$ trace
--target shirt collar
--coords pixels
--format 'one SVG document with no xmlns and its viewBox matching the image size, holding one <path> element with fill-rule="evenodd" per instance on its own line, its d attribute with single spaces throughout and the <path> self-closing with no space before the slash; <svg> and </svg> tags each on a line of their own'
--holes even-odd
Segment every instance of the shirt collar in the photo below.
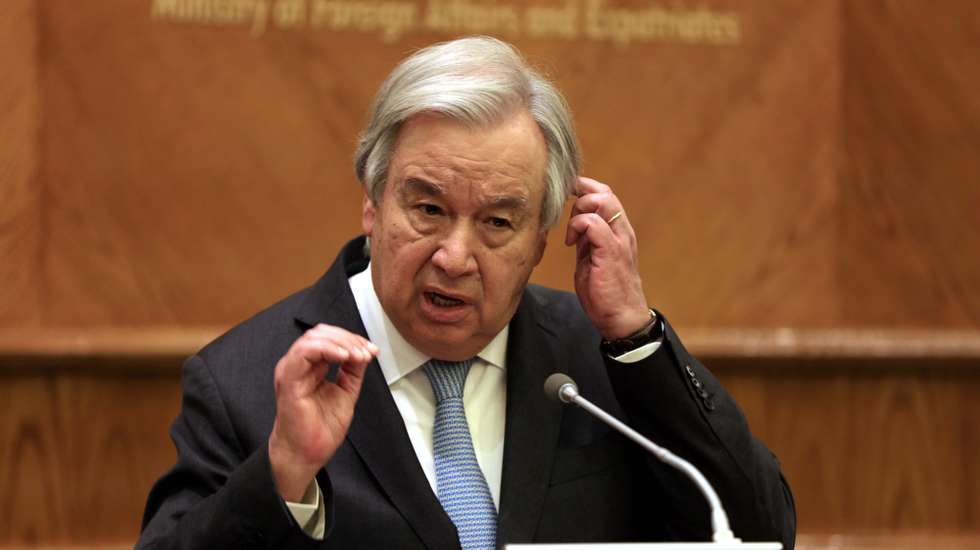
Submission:
<svg viewBox="0 0 980 550">
<path fill-rule="evenodd" d="M 387 384 L 391 385 L 425 364 L 431 357 L 421 352 L 404 339 L 395 327 L 383 309 L 375 291 L 371 276 L 371 267 L 370 262 L 366 269 L 350 277 L 349 282 L 360 315 L 370 340 L 379 347 L 378 361 Z M 489 365 L 505 370 L 506 366 L 506 351 L 509 332 L 508 324 L 476 355 Z"/>
</svg>

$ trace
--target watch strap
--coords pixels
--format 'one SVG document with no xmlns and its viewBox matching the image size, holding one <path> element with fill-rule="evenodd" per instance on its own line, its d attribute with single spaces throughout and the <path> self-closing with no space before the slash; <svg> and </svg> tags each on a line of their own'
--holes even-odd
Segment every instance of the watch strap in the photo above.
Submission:
<svg viewBox="0 0 980 550">
<path fill-rule="evenodd" d="M 617 357 L 648 344 L 662 341 L 665 331 L 663 319 L 652 307 L 650 311 L 651 318 L 650 322 L 638 331 L 622 339 L 610 340 L 603 339 L 600 345 L 600 350 L 607 355 L 611 357 Z"/>
</svg>

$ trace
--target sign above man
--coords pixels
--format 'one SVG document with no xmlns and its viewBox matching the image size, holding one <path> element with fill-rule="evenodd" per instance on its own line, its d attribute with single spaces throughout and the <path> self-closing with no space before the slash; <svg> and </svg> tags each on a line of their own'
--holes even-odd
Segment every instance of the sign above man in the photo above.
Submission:
<svg viewBox="0 0 980 550">
<path fill-rule="evenodd" d="M 665 319 L 651 308 L 640 281 L 637 240 L 624 207 L 608 185 L 579 175 L 579 146 L 562 96 L 506 43 L 489 38 L 466 38 L 422 49 L 397 66 L 379 90 L 354 163 L 363 188 L 362 236 L 350 242 L 320 281 L 229 331 L 186 362 L 183 375 L 184 406 L 171 431 L 178 453 L 177 465 L 154 485 L 148 500 L 139 547 L 488 548 L 512 542 L 708 540 L 708 509 L 696 487 L 594 420 L 545 400 L 541 388 L 548 374 L 565 371 L 579 381 L 584 395 L 697 465 L 715 485 L 732 519 L 733 532 L 744 540 L 780 540 L 791 549 L 796 528 L 792 497 L 773 455 L 752 436 L 738 407 L 713 376 L 687 353 Z M 575 295 L 527 284 L 543 255 L 548 231 L 557 224 L 567 198 L 575 198 L 564 241 L 576 247 Z"/>
</svg>

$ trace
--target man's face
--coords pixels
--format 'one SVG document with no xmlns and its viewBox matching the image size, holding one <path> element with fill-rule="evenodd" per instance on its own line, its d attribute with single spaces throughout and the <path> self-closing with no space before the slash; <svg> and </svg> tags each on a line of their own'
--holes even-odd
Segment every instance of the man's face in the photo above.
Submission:
<svg viewBox="0 0 980 550">
<path fill-rule="evenodd" d="M 489 128 L 473 128 L 438 115 L 417 115 L 402 125 L 389 167 L 387 183 L 378 204 L 365 197 L 362 216 L 363 232 L 371 237 L 372 279 L 382 306 L 400 333 L 422 352 L 441 359 L 460 360 L 474 356 L 509 322 L 515 311 L 530 274 L 543 255 L 547 235 L 540 222 L 548 150 L 539 129 L 528 113 L 520 111 Z"/>
</svg>

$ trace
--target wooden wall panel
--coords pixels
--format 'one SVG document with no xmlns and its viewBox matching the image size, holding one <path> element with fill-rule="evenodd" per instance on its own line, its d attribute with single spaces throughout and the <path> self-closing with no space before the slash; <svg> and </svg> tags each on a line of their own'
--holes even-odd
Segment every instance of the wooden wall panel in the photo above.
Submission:
<svg viewBox="0 0 980 550">
<path fill-rule="evenodd" d="M 179 383 L 176 366 L 160 371 L 142 369 L 138 372 L 89 370 L 83 366 L 68 369 L 0 370 L 0 544 L 61 544 L 135 540 L 150 484 L 173 463 L 175 454 L 166 432 L 179 407 Z"/>
<path fill-rule="evenodd" d="M 270 30 L 257 39 L 248 28 L 183 24 L 148 17 L 152 2 L 111 1 L 91 4 L 54 0 L 42 4 L 42 31 L 49 45 L 44 52 L 47 131 L 42 142 L 51 226 L 45 255 L 50 325 L 229 324 L 313 280 L 332 259 L 340 244 L 358 232 L 358 192 L 349 158 L 372 95 L 387 72 L 411 48 L 452 37 L 452 33 L 418 32 L 387 44 L 368 34 Z M 622 195 L 641 237 L 648 294 L 683 326 L 831 326 L 837 316 L 833 274 L 834 143 L 837 133 L 839 15 L 836 1 L 713 2 L 714 9 L 738 14 L 742 25 L 740 42 L 723 46 L 657 42 L 620 45 L 602 41 L 512 38 L 529 57 L 557 79 L 575 111 L 586 157 L 586 172 L 612 184 Z M 572 287 L 573 252 L 559 243 L 558 231 L 534 280 L 563 288 Z"/>
<path fill-rule="evenodd" d="M 585 172 L 611 184 L 623 198 L 640 241 L 641 265 L 648 298 L 680 325 L 720 327 L 831 326 L 838 316 L 833 265 L 836 143 L 840 80 L 839 55 L 839 16 L 836 2 L 823 0 L 814 2 L 732 2 L 723 5 L 743 15 L 743 42 L 730 48 L 693 48 L 682 45 L 649 45 L 620 52 L 615 47 L 583 46 L 570 65 L 562 64 L 560 83 L 575 113 L 585 155 Z M 572 254 L 544 266 L 543 281 L 568 288 Z"/>
<path fill-rule="evenodd" d="M 844 63 L 845 77 L 842 144 L 840 260 L 838 264 L 845 319 L 848 325 L 980 327 L 980 224 L 976 223 L 980 199 L 980 99 L 980 73 L 976 69 L 977 53 L 980 49 L 980 6 L 975 2 L 945 3 L 941 6 L 881 0 L 843 3 L 846 26 Z"/>
<path fill-rule="evenodd" d="M 313 281 L 353 231 L 359 200 L 349 157 L 362 109 L 348 106 L 365 102 L 343 80 L 352 67 L 335 71 L 345 53 L 331 50 L 310 57 L 302 40 L 253 40 L 249 35 L 210 28 L 169 27 L 149 19 L 149 2 L 102 2 L 83 6 L 71 1 L 44 2 L 44 32 L 51 45 L 45 58 L 48 124 L 60 131 L 47 133 L 43 145 L 53 198 L 47 204 L 52 222 L 48 252 L 49 314 L 52 324 L 228 324 Z"/>
<path fill-rule="evenodd" d="M 975 249 L 980 239 L 971 211 L 978 202 L 974 157 L 978 115 L 973 73 L 960 68 L 971 59 L 977 17 L 969 4 L 925 15 L 942 33 L 917 30 L 919 10 L 912 5 L 822 2 L 713 2 L 713 7 L 739 14 L 741 40 L 727 46 L 668 43 L 615 43 L 513 37 L 519 48 L 558 80 L 576 114 L 586 156 L 586 172 L 613 184 L 623 197 L 641 240 L 643 271 L 649 297 L 683 328 L 825 328 L 834 326 L 976 328 L 980 272 L 954 242 Z M 358 189 L 350 170 L 350 155 L 371 95 L 387 71 L 411 48 L 449 37 L 448 33 L 418 32 L 386 44 L 372 34 L 270 29 L 258 38 L 246 27 L 195 25 L 151 18 L 151 1 L 86 4 L 56 0 L 39 4 L 46 131 L 40 135 L 45 218 L 42 272 L 22 280 L 44 280 L 45 314 L 50 326 L 227 325 L 315 279 L 357 227 Z M 555 234 L 535 281 L 570 289 L 572 256 Z M 15 200 L 35 205 L 36 189 L 15 192 Z M 907 315 L 898 303 L 914 295 L 917 315 Z M 11 239 L 20 250 L 32 251 L 31 239 Z"/>
<path fill-rule="evenodd" d="M 956 367 L 830 362 L 800 363 L 715 360 L 714 370 L 741 404 L 755 433 L 779 456 L 796 498 L 800 534 L 929 532 L 980 536 L 980 492 L 976 491 L 980 468 L 975 458 L 980 450 L 980 399 L 980 370 Z M 175 454 L 166 432 L 179 407 L 178 369 L 156 359 L 150 365 L 131 358 L 131 368 L 96 368 L 83 363 L 75 368 L 6 369 L 0 375 L 0 545 L 132 542 L 135 538 L 150 484 L 172 464 Z"/>
<path fill-rule="evenodd" d="M 980 506 L 980 496 L 972 489 L 980 472 L 975 459 L 980 441 L 980 402 L 974 397 L 980 386 L 980 372 L 974 369 L 947 369 L 939 365 L 893 365 L 883 362 L 880 366 L 856 369 L 845 364 L 785 365 L 769 368 L 722 366 L 721 377 L 743 407 L 755 432 L 780 458 L 795 493 L 801 532 L 851 532 L 912 531 L 980 532 L 976 511 Z"/>
<path fill-rule="evenodd" d="M 41 232 L 41 193 L 36 171 L 39 164 L 38 137 L 40 130 L 40 93 L 38 70 L 38 51 L 40 39 L 37 28 L 36 3 L 32 0 L 8 0 L 4 5 L 0 20 L 0 65 L 3 69 L 3 76 L 0 80 L 0 325 L 10 323 L 22 326 L 36 324 L 40 318 Z"/>
</svg>

